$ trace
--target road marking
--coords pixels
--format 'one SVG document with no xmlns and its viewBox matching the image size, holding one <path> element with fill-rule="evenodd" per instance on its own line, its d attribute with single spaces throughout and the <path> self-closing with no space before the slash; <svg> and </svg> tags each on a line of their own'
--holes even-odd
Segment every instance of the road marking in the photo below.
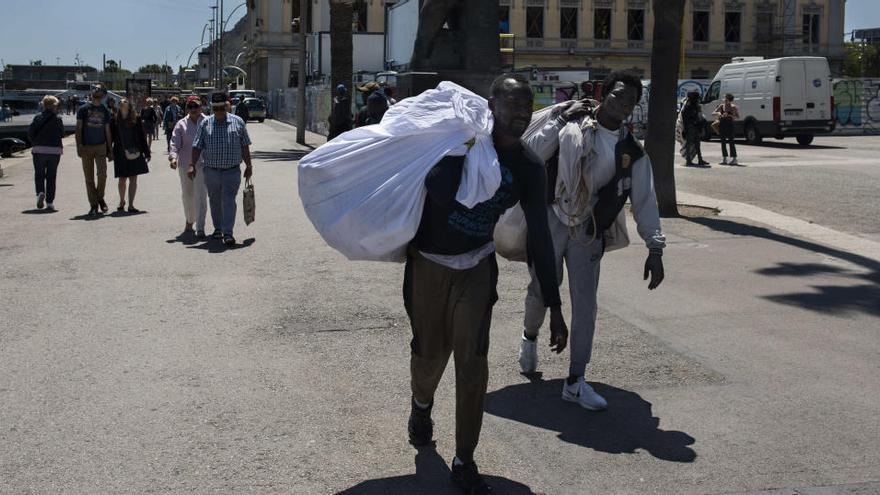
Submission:
<svg viewBox="0 0 880 495">
<path fill-rule="evenodd" d="M 720 209 L 720 216 L 747 218 L 793 234 L 799 237 L 865 257 L 880 261 L 880 243 L 858 236 L 841 232 L 796 218 L 783 215 L 752 205 L 744 203 L 713 198 L 685 192 L 679 191 L 677 195 L 679 203 L 685 204 Z"/>
</svg>

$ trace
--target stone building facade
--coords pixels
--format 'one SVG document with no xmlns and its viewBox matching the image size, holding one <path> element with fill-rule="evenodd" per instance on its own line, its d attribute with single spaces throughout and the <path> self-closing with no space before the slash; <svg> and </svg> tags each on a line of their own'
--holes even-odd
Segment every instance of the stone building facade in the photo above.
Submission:
<svg viewBox="0 0 880 495">
<path fill-rule="evenodd" d="M 514 34 L 515 51 L 505 62 L 520 69 L 534 66 L 543 70 L 590 70 L 592 78 L 601 78 L 613 69 L 630 69 L 650 78 L 650 56 L 653 32 L 653 9 L 651 0 L 499 0 L 500 31 Z M 763 56 L 767 58 L 810 54 L 828 57 L 833 72 L 839 67 L 843 56 L 844 0 L 687 0 L 683 25 L 683 60 L 680 78 L 704 79 L 711 76 L 734 56 Z"/>
</svg>

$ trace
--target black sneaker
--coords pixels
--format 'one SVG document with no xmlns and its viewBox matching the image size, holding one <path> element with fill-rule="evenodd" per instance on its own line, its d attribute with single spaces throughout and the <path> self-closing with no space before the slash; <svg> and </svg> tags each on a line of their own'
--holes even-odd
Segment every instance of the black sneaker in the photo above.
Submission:
<svg viewBox="0 0 880 495">
<path fill-rule="evenodd" d="M 96 217 L 98 214 L 97 207 L 91 207 L 88 213 L 88 216 L 91 217 Z"/>
<path fill-rule="evenodd" d="M 491 489 L 479 473 L 476 464 L 472 461 L 457 466 L 453 458 L 451 480 L 467 495 L 483 495 L 492 493 Z"/>
<path fill-rule="evenodd" d="M 98 205 L 103 213 L 107 213 L 109 209 L 106 203 L 103 199 L 101 199 L 98 201 Z"/>
<path fill-rule="evenodd" d="M 222 231 L 218 229 L 215 229 L 211 236 L 214 239 L 222 239 L 223 237 Z"/>
<path fill-rule="evenodd" d="M 431 418 L 431 412 L 433 403 L 426 408 L 422 408 L 417 405 L 413 399 L 411 403 L 411 412 L 408 423 L 408 431 L 410 444 L 416 447 L 420 447 L 428 445 L 432 442 L 433 436 L 433 422 Z"/>
<path fill-rule="evenodd" d="M 233 246 L 237 243 L 232 235 L 226 235 L 223 237 L 223 241 L 226 246 Z"/>
</svg>

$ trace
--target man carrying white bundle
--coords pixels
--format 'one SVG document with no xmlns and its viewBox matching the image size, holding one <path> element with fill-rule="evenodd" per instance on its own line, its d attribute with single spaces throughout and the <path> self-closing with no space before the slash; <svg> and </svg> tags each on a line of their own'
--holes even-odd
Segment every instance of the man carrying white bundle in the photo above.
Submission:
<svg viewBox="0 0 880 495">
<path fill-rule="evenodd" d="M 451 353 L 455 358 L 456 390 L 456 455 L 452 463 L 452 479 L 468 494 L 491 493 L 472 459 L 480 434 L 488 376 L 487 358 L 492 308 L 497 299 L 496 289 L 498 270 L 494 253 L 493 232 L 500 215 L 518 202 L 522 205 L 528 225 L 528 247 L 542 301 L 551 311 L 551 347 L 557 353 L 566 347 L 568 331 L 562 315 L 554 262 L 553 244 L 547 224 L 545 175 L 541 161 L 525 148 L 520 139 L 531 120 L 533 97 L 527 80 L 517 75 L 504 75 L 494 81 L 489 104 L 494 120 L 492 136 L 501 169 L 501 183 L 493 197 L 469 209 L 455 200 L 461 182 L 466 150 L 460 150 L 459 156 L 446 156 L 430 170 L 424 182 L 428 193 L 418 231 L 408 249 L 403 290 L 405 304 L 412 326 L 411 361 L 412 410 L 408 426 L 410 442 L 415 446 L 430 445 L 433 435 L 431 413 L 435 392 Z"/>
<path fill-rule="evenodd" d="M 562 398 L 590 410 L 604 410 L 608 404 L 584 379 L 585 369 L 591 358 L 597 311 L 597 293 L 601 260 L 606 247 L 603 233 L 615 222 L 627 199 L 631 198 L 633 214 L 649 252 L 644 269 L 644 278 L 652 277 L 648 289 L 655 289 L 665 277 L 661 255 L 666 241 L 661 229 L 649 158 L 624 125 L 642 95 L 641 79 L 631 73 L 615 71 L 604 81 L 603 100 L 595 112 L 595 118 L 589 116 L 573 125 L 568 118 L 581 103 L 576 103 L 564 114 L 548 123 L 539 131 L 526 140 L 526 145 L 546 161 L 549 187 L 547 215 L 554 246 L 556 281 L 562 283 L 563 259 L 568 272 L 572 308 L 570 362 L 569 374 L 562 391 Z M 532 277 L 525 301 L 524 329 L 518 361 L 523 372 L 534 372 L 537 368 L 537 337 L 545 316 L 544 299 L 546 292 L 533 265 L 529 270 Z"/>
</svg>

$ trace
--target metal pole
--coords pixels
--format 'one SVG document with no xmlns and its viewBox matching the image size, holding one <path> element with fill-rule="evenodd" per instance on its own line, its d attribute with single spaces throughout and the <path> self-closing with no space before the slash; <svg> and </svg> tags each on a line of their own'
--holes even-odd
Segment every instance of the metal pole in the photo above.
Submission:
<svg viewBox="0 0 880 495">
<path fill-rule="evenodd" d="M 223 20 L 223 0 L 219 0 L 220 2 L 220 36 L 217 42 L 217 60 L 219 63 L 220 70 L 217 71 L 217 76 L 220 80 L 220 88 L 223 89 L 223 30 L 226 29 L 226 24 Z"/>
<path fill-rule="evenodd" d="M 210 43 L 209 47 L 210 51 L 209 74 L 210 82 L 211 87 L 216 87 L 215 83 L 216 79 L 216 54 L 214 40 L 215 42 L 216 30 L 216 6 L 212 6 L 212 15 L 210 31 Z"/>
<path fill-rule="evenodd" d="M 299 33 L 298 80 L 297 103 L 297 135 L 296 139 L 297 143 L 306 145 L 305 134 L 306 121 L 305 116 L 306 94 L 306 69 L 305 65 L 306 51 L 306 31 L 308 0 L 300 0 L 300 14 Z"/>
</svg>

